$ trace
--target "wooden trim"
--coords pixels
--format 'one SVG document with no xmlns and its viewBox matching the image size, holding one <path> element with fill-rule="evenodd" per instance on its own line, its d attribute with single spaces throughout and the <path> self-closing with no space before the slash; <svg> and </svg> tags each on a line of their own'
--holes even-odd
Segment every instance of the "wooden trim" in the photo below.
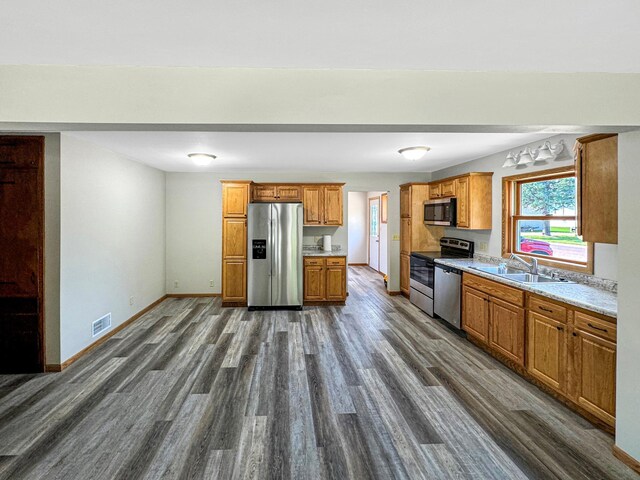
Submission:
<svg viewBox="0 0 640 480">
<path fill-rule="evenodd" d="M 157 300 L 153 302 L 119 325 L 65 361 L 60 364 L 46 364 L 46 372 L 60 372 L 103 343 L 111 337 L 125 328 L 141 317 L 166 299 L 169 296 L 165 294 Z"/>
<path fill-rule="evenodd" d="M 380 197 L 380 224 L 387 224 L 388 222 L 388 193 L 383 193 Z"/>
<path fill-rule="evenodd" d="M 402 292 L 398 290 L 399 291 L 387 291 L 388 295 L 393 296 L 403 295 L 402 294 Z"/>
<path fill-rule="evenodd" d="M 612 450 L 613 455 L 629 467 L 636 472 L 640 474 L 640 461 L 637 460 L 614 443 Z"/>
<path fill-rule="evenodd" d="M 305 182 L 256 182 L 250 181 L 248 182 L 260 186 L 279 186 L 283 185 L 288 186 L 343 186 L 346 184 L 343 182 L 311 182 L 313 183 Z M 236 183 L 242 181 L 234 181 L 231 180 L 227 181 L 220 181 L 223 183 Z"/>
<path fill-rule="evenodd" d="M 221 304 L 222 307 L 247 307 L 247 302 L 227 302 L 223 301 Z"/>
<path fill-rule="evenodd" d="M 170 294 L 167 294 L 166 297 L 169 298 L 188 298 L 192 297 L 196 298 L 209 297 L 221 297 L 222 293 L 174 293 Z"/>
<path fill-rule="evenodd" d="M 251 180 L 220 180 L 220 183 L 223 184 L 251 184 L 254 182 Z"/>
<path fill-rule="evenodd" d="M 368 266 L 368 264 L 366 263 L 348 263 L 348 266 Z"/>
<path fill-rule="evenodd" d="M 525 216 L 519 215 L 519 201 L 520 188 L 513 188 L 515 184 L 525 181 L 537 181 L 558 178 L 562 178 L 577 174 L 574 165 L 503 177 L 502 182 L 502 258 L 509 258 L 512 252 L 527 258 L 535 257 L 541 265 L 589 274 L 593 274 L 594 268 L 594 248 L 593 243 L 587 241 L 587 262 L 572 262 L 565 259 L 554 259 L 546 256 L 520 252 L 514 247 L 516 243 L 516 234 L 514 222 L 519 219 L 546 220 L 551 219 L 562 220 L 568 217 L 532 216 Z M 513 209 L 518 215 L 510 215 Z M 578 216 L 567 218 L 578 220 Z"/>
</svg>

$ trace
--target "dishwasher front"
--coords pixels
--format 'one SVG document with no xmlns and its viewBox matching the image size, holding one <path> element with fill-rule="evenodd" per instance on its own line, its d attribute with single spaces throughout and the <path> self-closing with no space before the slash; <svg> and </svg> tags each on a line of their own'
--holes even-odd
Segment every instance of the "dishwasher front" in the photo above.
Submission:
<svg viewBox="0 0 640 480">
<path fill-rule="evenodd" d="M 434 292 L 434 313 L 455 327 L 461 329 L 461 271 L 451 267 L 436 263 L 435 269 Z"/>
</svg>

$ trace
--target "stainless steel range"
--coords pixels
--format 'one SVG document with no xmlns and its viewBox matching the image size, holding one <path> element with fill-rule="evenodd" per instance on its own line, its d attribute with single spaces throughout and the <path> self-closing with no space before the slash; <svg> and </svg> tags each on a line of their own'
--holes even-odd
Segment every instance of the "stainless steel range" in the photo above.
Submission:
<svg viewBox="0 0 640 480">
<path fill-rule="evenodd" d="M 448 278 L 451 269 L 447 269 L 447 272 L 436 271 L 435 260 L 441 258 L 472 258 L 474 251 L 474 242 L 450 237 L 443 237 L 440 242 L 441 251 L 412 252 L 410 260 L 410 301 L 431 316 L 442 313 L 442 318 L 459 327 L 459 299 L 456 308 L 454 287 L 449 285 L 454 278 Z M 441 286 L 446 287 L 446 291 L 439 289 L 436 296 L 434 292 L 438 287 L 438 277 L 440 277 Z M 438 298 L 434 312 L 434 295 Z M 456 320 L 455 315 L 457 307 L 458 314 Z M 450 290 L 452 295 L 447 295 Z"/>
</svg>

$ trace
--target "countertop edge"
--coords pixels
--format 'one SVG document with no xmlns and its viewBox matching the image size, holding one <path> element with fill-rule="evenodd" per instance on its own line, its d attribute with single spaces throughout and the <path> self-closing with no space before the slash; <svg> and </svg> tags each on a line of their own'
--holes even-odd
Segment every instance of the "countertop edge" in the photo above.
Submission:
<svg viewBox="0 0 640 480">
<path fill-rule="evenodd" d="M 342 250 L 338 251 L 329 252 L 319 251 L 303 251 L 302 256 L 305 257 L 347 257 L 347 252 Z"/>
<path fill-rule="evenodd" d="M 609 308 L 581 301 L 571 297 L 567 297 L 561 294 L 550 292 L 545 289 L 537 288 L 533 285 L 510 280 L 485 272 L 477 270 L 460 262 L 462 260 L 436 259 L 435 262 L 444 265 L 459 269 L 464 272 L 468 273 L 532 293 L 600 314 L 617 319 L 617 309 L 613 310 Z M 576 283 L 570 284 L 559 284 L 565 286 L 576 285 L 580 288 L 587 289 L 593 291 L 598 291 L 597 288 Z M 496 266 L 481 262 L 474 262 L 478 266 Z M 602 291 L 603 295 L 616 295 L 610 292 Z M 547 288 L 553 288 L 553 285 L 547 285 Z"/>
</svg>

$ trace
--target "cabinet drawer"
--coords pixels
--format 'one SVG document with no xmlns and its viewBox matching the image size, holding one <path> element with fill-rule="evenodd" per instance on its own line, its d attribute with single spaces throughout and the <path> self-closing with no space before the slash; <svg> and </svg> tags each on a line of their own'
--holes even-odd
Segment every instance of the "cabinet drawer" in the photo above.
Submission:
<svg viewBox="0 0 640 480">
<path fill-rule="evenodd" d="M 528 306 L 530 311 L 537 313 L 561 322 L 566 323 L 567 315 L 567 311 L 565 307 L 534 296 L 529 296 L 529 304 Z"/>
<path fill-rule="evenodd" d="M 502 300 L 520 307 L 524 306 L 524 291 L 507 286 L 503 284 L 470 274 L 465 273 L 463 277 L 463 284 Z"/>
<path fill-rule="evenodd" d="M 305 266 L 310 265 L 320 266 L 324 265 L 324 260 L 326 259 L 319 257 L 305 257 L 304 260 L 304 264 Z"/>
<path fill-rule="evenodd" d="M 613 323 L 576 311 L 575 314 L 575 326 L 579 329 L 605 339 L 615 342 L 617 337 L 617 327 Z"/>
<path fill-rule="evenodd" d="M 329 265 L 338 265 L 342 266 L 346 265 L 346 259 L 343 257 L 329 257 L 331 258 L 326 258 L 326 264 Z"/>
</svg>

